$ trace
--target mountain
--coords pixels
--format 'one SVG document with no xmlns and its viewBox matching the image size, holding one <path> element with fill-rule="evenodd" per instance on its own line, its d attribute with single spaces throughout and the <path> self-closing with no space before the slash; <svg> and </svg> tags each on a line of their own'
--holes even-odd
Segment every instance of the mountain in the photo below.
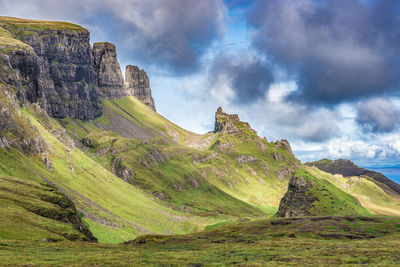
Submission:
<svg viewBox="0 0 400 267">
<path fill-rule="evenodd" d="M 332 160 L 327 159 L 323 159 L 318 161 L 304 163 L 309 166 L 314 166 L 323 171 L 333 174 L 340 174 L 346 177 L 353 176 L 366 176 L 370 178 L 380 186 L 384 190 L 390 189 L 400 195 L 400 185 L 385 176 L 381 173 L 365 169 L 358 166 L 349 160 L 344 159 Z"/>
<path fill-rule="evenodd" d="M 205 225 L 245 217 L 263 217 L 272 215 L 277 211 L 280 199 L 286 190 L 288 180 L 294 170 L 300 167 L 300 163 L 294 156 L 287 141 L 270 142 L 259 137 L 249 124 L 241 121 L 237 115 L 226 114 L 220 108 L 216 113 L 216 127 L 213 132 L 201 135 L 187 131 L 168 121 L 156 112 L 148 77 L 144 71 L 135 66 L 127 66 L 124 79 L 117 58 L 116 47 L 109 43 L 97 43 L 90 45 L 89 32 L 82 27 L 68 23 L 39 21 L 2 17 L 0 21 L 1 37 L 0 85 L 1 89 L 0 141 L 1 149 L 0 174 L 51 185 L 72 201 L 88 228 L 100 242 L 115 243 L 129 240 L 146 233 L 178 234 L 201 230 Z"/>
<path fill-rule="evenodd" d="M 333 161 L 326 159 L 324 159 L 319 161 L 306 163 L 308 171 L 315 176 L 329 181 L 337 187 L 357 198 L 361 204 L 371 212 L 375 214 L 395 215 L 400 216 L 399 207 L 400 194 L 392 189 L 396 189 L 398 185 L 388 178 L 379 173 L 364 169 L 357 166 L 349 160 L 339 160 Z"/>
<path fill-rule="evenodd" d="M 107 249 L 127 252 L 126 247 L 166 241 L 188 239 L 188 246 L 197 246 L 196 240 L 204 239 L 208 235 L 215 235 L 203 242 L 208 255 L 215 245 L 226 242 L 247 244 L 260 242 L 255 236 L 260 232 L 264 238 L 286 237 L 298 227 L 305 227 L 312 237 L 327 238 L 335 236 L 331 231 L 341 225 L 353 224 L 362 228 L 363 232 L 341 232 L 335 237 L 373 238 L 389 234 L 380 232 L 381 224 L 390 225 L 391 233 L 397 234 L 396 219 L 375 219 L 376 215 L 400 215 L 400 197 L 395 186 L 387 180 L 363 174 L 356 177 L 345 177 L 324 172 L 313 164 L 304 165 L 295 157 L 287 140 L 270 141 L 259 136 L 249 123 L 240 120 L 238 114 L 228 114 L 219 106 L 214 115 L 214 128 L 205 134 L 197 134 L 181 128 L 157 113 L 148 75 L 137 66 L 127 65 L 124 78 L 117 56 L 117 46 L 106 42 L 90 44 L 90 32 L 75 24 L 0 17 L 0 215 L 0 260 L 2 256 L 2 246 L 15 248 L 21 244 L 27 255 L 35 254 L 35 246 L 53 242 L 61 244 L 47 244 L 55 251 L 80 245 L 92 251 L 103 250 L 104 244 L 121 244 Z M 103 264 L 102 257 L 92 262 L 93 257 L 86 261 L 89 265 Z M 40 265 L 49 264 L 40 260 L 35 255 L 35 262 Z M 315 230 L 316 221 L 323 222 L 323 226 Z M 299 229 L 294 235 L 306 239 Z M 66 260 L 65 265 L 77 262 Z"/>
</svg>

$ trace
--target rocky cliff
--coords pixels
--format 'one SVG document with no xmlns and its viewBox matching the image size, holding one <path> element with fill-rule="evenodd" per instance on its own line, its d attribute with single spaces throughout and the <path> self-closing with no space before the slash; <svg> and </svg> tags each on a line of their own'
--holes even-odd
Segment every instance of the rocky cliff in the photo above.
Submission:
<svg viewBox="0 0 400 267">
<path fill-rule="evenodd" d="M 5 17 L 0 17 L 0 49 L 1 59 L 7 71 L 17 73 L 14 80 L 9 80 L 4 73 L 0 74 L 3 80 L 8 79 L 6 83 L 15 85 L 17 96 L 21 103 L 38 103 L 51 116 L 57 118 L 69 117 L 79 119 L 94 119 L 102 114 L 101 104 L 104 99 L 115 99 L 131 95 L 136 96 L 142 101 L 154 109 L 154 102 L 151 96 L 151 92 L 147 75 L 143 70 L 129 66 L 128 78 L 125 82 L 117 58 L 115 46 L 109 43 L 95 43 L 92 49 L 90 42 L 90 33 L 82 27 L 68 23 L 25 20 Z"/>
<path fill-rule="evenodd" d="M 146 72 L 144 70 L 140 70 L 137 66 L 127 65 L 125 75 L 126 76 L 125 83 L 125 88 L 128 94 L 136 97 L 142 102 L 151 108 L 155 111 L 155 106 L 154 101 L 151 95 L 150 82 Z"/>
<path fill-rule="evenodd" d="M 257 134 L 250 126 L 250 124 L 246 122 L 240 121 L 239 116 L 236 114 L 230 114 L 224 113 L 221 107 L 219 107 L 216 112 L 215 115 L 215 123 L 214 132 L 216 133 L 218 132 L 232 134 L 239 134 L 244 131 L 250 133 Z"/>
<path fill-rule="evenodd" d="M 108 99 L 116 99 L 124 97 L 128 95 L 126 89 L 125 91 L 123 87 L 124 83 L 124 79 L 122 74 L 120 65 L 117 59 L 116 47 L 112 43 L 103 42 L 101 43 L 94 43 L 93 50 L 94 68 L 96 72 L 98 85 L 103 98 Z"/>
</svg>

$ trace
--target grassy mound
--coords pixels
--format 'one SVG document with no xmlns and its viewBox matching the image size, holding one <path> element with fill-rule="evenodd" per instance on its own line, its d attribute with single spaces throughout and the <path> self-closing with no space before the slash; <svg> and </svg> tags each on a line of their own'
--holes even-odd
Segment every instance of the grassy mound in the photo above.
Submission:
<svg viewBox="0 0 400 267">
<path fill-rule="evenodd" d="M 288 191 L 285 195 L 280 204 L 278 215 L 282 217 L 301 216 L 328 216 L 351 215 L 369 215 L 370 213 L 360 205 L 359 201 L 354 197 L 335 186 L 327 180 L 323 179 L 318 179 L 305 169 L 302 168 L 296 171 L 296 172 L 290 181 Z"/>
<path fill-rule="evenodd" d="M 60 241 L 64 240 L 79 241 L 93 239 L 92 236 L 86 236 L 77 230 L 80 227 L 86 228 L 82 223 L 72 202 L 53 187 L 35 182 L 8 176 L 0 176 L 0 239 L 27 240 L 34 240 L 32 241 L 45 240 Z"/>
<path fill-rule="evenodd" d="M 263 266 L 267 265 L 278 266 L 311 266 L 342 265 L 347 266 L 364 264 L 389 266 L 398 265 L 400 256 L 398 248 L 400 244 L 400 223 L 399 219 L 380 217 L 369 218 L 363 217 L 315 217 L 266 220 L 236 223 L 222 226 L 200 233 L 181 236 L 165 236 L 153 235 L 140 237 L 133 242 L 127 244 L 111 245 L 70 242 L 49 243 L 20 241 L 0 240 L 0 261 L 6 266 L 11 266 L 29 264 L 35 266 L 69 265 L 110 266 L 134 266 L 155 265 L 189 266 L 240 265 Z"/>
</svg>

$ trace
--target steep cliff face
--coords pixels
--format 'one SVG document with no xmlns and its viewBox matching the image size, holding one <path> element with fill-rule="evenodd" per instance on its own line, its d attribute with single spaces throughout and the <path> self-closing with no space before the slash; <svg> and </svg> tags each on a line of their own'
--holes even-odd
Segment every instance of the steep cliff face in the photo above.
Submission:
<svg viewBox="0 0 400 267">
<path fill-rule="evenodd" d="M 151 95 L 148 76 L 144 71 L 132 66 L 127 66 L 127 78 L 125 82 L 117 58 L 115 45 L 108 43 L 95 43 L 91 49 L 90 40 L 90 33 L 82 27 L 68 23 L 25 20 L 13 18 L 0 17 L 0 46 L 6 48 L 1 51 L 3 61 L 10 72 L 18 72 L 17 80 L 12 81 L 19 87 L 17 91 L 18 98 L 22 103 L 26 102 L 37 103 L 51 116 L 57 118 L 63 118 L 67 117 L 85 120 L 96 118 L 102 114 L 101 104 L 104 99 L 116 99 L 131 95 L 135 96 L 155 111 L 154 101 Z M 19 49 L 8 50 L 10 46 L 14 46 L 19 44 Z"/>
<path fill-rule="evenodd" d="M 37 63 L 41 61 L 31 50 L 26 51 L 17 49 L 11 49 L 10 56 L 6 55 L 0 55 L 0 147 L 6 149 L 14 148 L 20 151 L 27 156 L 36 155 L 40 156 L 44 164 L 50 169 L 52 169 L 52 162 L 49 156 L 49 152 L 51 148 L 47 142 L 41 137 L 37 129 L 31 123 L 27 117 L 19 111 L 19 102 L 17 98 L 29 98 L 36 99 L 41 96 L 32 91 L 34 84 L 43 83 Z M 21 71 L 12 71 L 11 62 L 15 64 L 21 64 Z"/>
<path fill-rule="evenodd" d="M 104 43 L 94 43 L 93 48 L 94 67 L 97 75 L 100 92 L 105 99 L 116 99 L 124 97 L 128 95 L 128 93 L 123 86 L 124 86 L 124 79 L 122 74 L 120 65 L 117 59 L 116 46 L 110 43 L 102 42 Z"/>
<path fill-rule="evenodd" d="M 93 119 L 101 114 L 100 102 L 100 98 L 96 87 L 97 83 L 96 75 L 94 70 L 90 44 L 89 42 L 90 38 L 89 32 L 83 29 L 80 31 L 46 29 L 34 31 L 26 36 L 22 33 L 21 41 L 30 45 L 38 56 L 43 60 L 40 66 L 41 72 L 47 79 L 42 83 L 44 92 L 45 102 L 45 109 L 50 116 L 60 118 L 69 117 L 83 119 Z"/>
<path fill-rule="evenodd" d="M 127 65 L 125 75 L 126 76 L 125 83 L 125 87 L 129 95 L 135 96 L 137 98 L 142 102 L 151 108 L 155 111 L 155 106 L 154 101 L 151 94 L 150 83 L 147 74 L 144 70 L 140 70 L 137 66 Z"/>
</svg>

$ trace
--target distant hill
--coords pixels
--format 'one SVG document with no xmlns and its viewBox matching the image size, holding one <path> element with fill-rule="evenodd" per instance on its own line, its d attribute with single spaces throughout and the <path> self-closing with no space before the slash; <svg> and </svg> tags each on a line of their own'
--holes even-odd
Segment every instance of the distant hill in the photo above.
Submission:
<svg viewBox="0 0 400 267">
<path fill-rule="evenodd" d="M 358 166 L 351 161 L 345 159 L 331 160 L 327 159 L 323 159 L 318 161 L 310 162 L 305 163 L 305 165 L 310 166 L 314 166 L 323 171 L 333 174 L 340 174 L 346 177 L 351 176 L 367 176 L 371 178 L 379 184 L 377 185 L 385 185 L 392 190 L 398 194 L 400 194 L 400 185 L 390 179 L 381 173 L 365 169 Z M 386 187 L 382 186 L 383 189 L 386 189 Z"/>
</svg>

